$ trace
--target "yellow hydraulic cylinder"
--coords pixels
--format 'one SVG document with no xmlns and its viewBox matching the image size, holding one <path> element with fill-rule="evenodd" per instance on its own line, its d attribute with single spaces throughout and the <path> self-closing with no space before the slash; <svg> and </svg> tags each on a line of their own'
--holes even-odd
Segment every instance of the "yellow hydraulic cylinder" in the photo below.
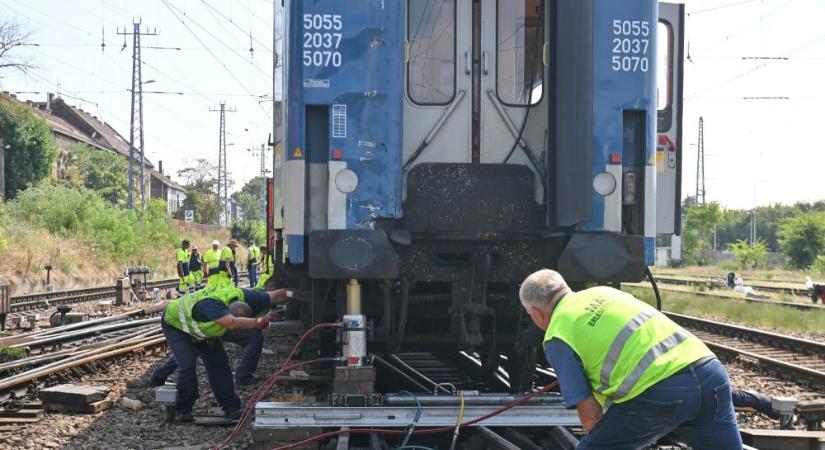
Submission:
<svg viewBox="0 0 825 450">
<path fill-rule="evenodd" d="M 361 287 L 357 279 L 349 279 L 347 286 L 347 315 L 358 315 L 362 314 Z"/>
</svg>

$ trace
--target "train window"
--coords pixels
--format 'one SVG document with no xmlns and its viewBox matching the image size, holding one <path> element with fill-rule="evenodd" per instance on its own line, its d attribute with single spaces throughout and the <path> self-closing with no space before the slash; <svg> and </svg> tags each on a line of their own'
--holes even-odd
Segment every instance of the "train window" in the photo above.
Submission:
<svg viewBox="0 0 825 450">
<path fill-rule="evenodd" d="M 499 0 L 497 4 L 497 93 L 502 103 L 513 106 L 523 106 L 537 104 L 543 95 L 543 64 L 544 32 L 542 10 L 543 0 Z"/>
<path fill-rule="evenodd" d="M 672 64 L 673 60 L 672 56 L 673 38 L 673 34 L 671 25 L 661 20 L 658 24 L 657 31 L 658 40 L 657 45 L 657 68 L 656 72 L 657 86 L 657 110 L 661 111 L 666 109 L 671 105 L 672 95 L 672 88 L 671 84 L 672 74 Z"/>
<path fill-rule="evenodd" d="M 408 0 L 407 35 L 410 46 L 408 69 L 408 95 L 412 101 L 419 104 L 442 105 L 450 103 L 455 95 L 455 66 L 456 0 Z"/>
</svg>

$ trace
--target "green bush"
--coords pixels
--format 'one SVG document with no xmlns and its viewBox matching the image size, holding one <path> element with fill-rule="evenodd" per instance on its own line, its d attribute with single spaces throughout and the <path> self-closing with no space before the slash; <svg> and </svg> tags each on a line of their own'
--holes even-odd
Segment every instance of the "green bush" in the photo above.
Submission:
<svg viewBox="0 0 825 450">
<path fill-rule="evenodd" d="M 820 275 L 825 275 L 825 255 L 819 255 L 809 269 L 813 274 Z"/>
<path fill-rule="evenodd" d="M 779 232 L 780 239 L 779 243 L 783 251 L 789 259 L 792 267 L 802 269 L 809 267 L 821 255 L 825 253 L 825 212 L 810 212 L 786 219 L 782 222 Z"/>
<path fill-rule="evenodd" d="M 740 240 L 734 243 L 728 245 L 729 250 L 733 252 L 735 256 L 736 267 L 741 270 L 748 269 L 764 268 L 767 264 L 768 250 L 767 245 L 761 239 L 752 245 L 748 242 L 744 240 Z"/>
<path fill-rule="evenodd" d="M 116 208 L 102 198 L 95 192 L 58 186 L 43 185 L 20 192 L 16 198 L 5 205 L 4 211 L 11 219 L 19 221 L 34 227 L 43 228 L 56 235 L 78 237 L 105 256 L 109 257 L 118 262 L 132 262 L 139 255 L 143 255 L 152 250 L 173 248 L 176 242 L 180 240 L 180 233 L 169 224 L 169 219 L 164 200 L 152 200 L 146 210 L 138 209 L 129 210 Z M 162 252 L 155 252 L 161 260 L 169 256 Z"/>
<path fill-rule="evenodd" d="M 4 346 L 0 346 L 0 363 L 4 363 L 24 358 L 27 356 L 25 351 L 21 348 L 16 348 Z"/>
</svg>

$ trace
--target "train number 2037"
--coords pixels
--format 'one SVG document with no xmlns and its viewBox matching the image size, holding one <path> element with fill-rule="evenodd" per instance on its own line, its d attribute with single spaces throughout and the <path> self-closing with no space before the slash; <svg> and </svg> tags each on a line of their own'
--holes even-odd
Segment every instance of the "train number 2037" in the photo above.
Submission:
<svg viewBox="0 0 825 450">
<path fill-rule="evenodd" d="M 651 31 L 649 22 L 640 20 L 625 20 L 615 19 L 612 24 L 613 37 L 612 42 L 612 53 L 611 66 L 613 71 L 630 72 L 648 72 L 650 63 L 649 54 Z"/>
<path fill-rule="evenodd" d="M 323 14 L 304 14 L 303 19 L 303 62 L 304 66 L 335 67 L 340 67 L 342 63 L 342 56 L 339 50 L 342 39 L 343 20 L 341 15 Z"/>
</svg>

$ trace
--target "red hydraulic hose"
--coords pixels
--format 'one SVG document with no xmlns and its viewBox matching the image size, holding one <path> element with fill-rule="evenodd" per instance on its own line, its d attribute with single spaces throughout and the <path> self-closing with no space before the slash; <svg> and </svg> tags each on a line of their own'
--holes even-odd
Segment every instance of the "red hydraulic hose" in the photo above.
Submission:
<svg viewBox="0 0 825 450">
<path fill-rule="evenodd" d="M 316 331 L 322 329 L 339 327 L 341 324 L 333 323 L 322 323 L 316 325 L 304 333 L 294 346 L 279 370 L 272 374 L 253 394 L 247 402 L 241 417 L 232 432 L 219 444 L 211 449 L 214 450 L 221 450 L 237 437 L 254 415 L 255 406 L 269 391 L 283 373 L 296 367 L 335 360 L 332 358 L 321 358 L 314 360 L 301 362 L 290 365 L 292 359 L 309 336 Z"/>
</svg>

